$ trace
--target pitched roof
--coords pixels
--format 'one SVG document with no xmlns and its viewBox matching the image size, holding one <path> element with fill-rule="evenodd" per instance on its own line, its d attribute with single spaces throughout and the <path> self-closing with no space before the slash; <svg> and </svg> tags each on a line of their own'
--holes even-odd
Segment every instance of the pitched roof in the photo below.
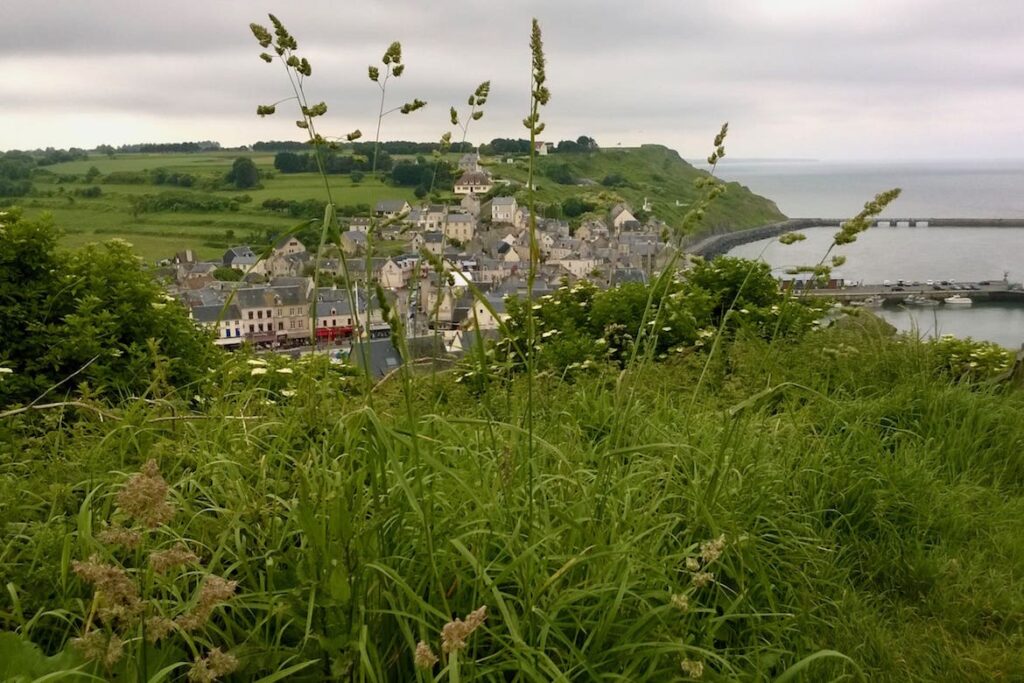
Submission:
<svg viewBox="0 0 1024 683">
<path fill-rule="evenodd" d="M 500 197 L 494 197 L 491 201 L 492 207 L 497 207 L 516 206 L 516 201 L 514 197 L 498 196 Z"/>
<path fill-rule="evenodd" d="M 293 235 L 285 235 L 277 240 L 274 245 L 275 249 L 279 249 L 283 247 L 290 242 L 294 240 L 301 247 L 305 250 L 305 245 Z"/>
<path fill-rule="evenodd" d="M 237 320 L 242 318 L 238 305 L 232 304 L 225 308 L 222 304 L 198 305 L 192 308 L 192 316 L 195 321 L 200 323 L 209 324 L 216 323 L 222 320 Z"/>
<path fill-rule="evenodd" d="M 408 203 L 404 200 L 379 200 L 375 206 L 375 211 L 379 212 L 392 213 L 400 212 L 406 209 Z"/>
<path fill-rule="evenodd" d="M 235 291 L 233 302 L 243 309 L 251 308 L 270 307 L 279 305 L 286 306 L 304 305 L 306 301 L 305 288 L 299 285 L 290 286 L 241 288 Z"/>
<path fill-rule="evenodd" d="M 401 356 L 395 348 L 390 338 L 387 339 L 374 339 L 363 341 L 357 341 L 353 343 L 349 359 L 353 364 L 368 371 L 372 376 L 381 377 L 401 366 Z"/>
<path fill-rule="evenodd" d="M 467 171 L 460 177 L 456 183 L 458 185 L 491 185 L 492 183 L 490 176 L 486 173 L 482 171 Z"/>
</svg>

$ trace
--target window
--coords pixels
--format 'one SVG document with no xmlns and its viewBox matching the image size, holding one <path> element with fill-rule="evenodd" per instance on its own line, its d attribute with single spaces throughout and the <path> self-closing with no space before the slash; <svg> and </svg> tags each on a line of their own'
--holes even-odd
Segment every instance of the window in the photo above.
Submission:
<svg viewBox="0 0 1024 683">
<path fill-rule="evenodd" d="M 254 333 L 255 331 L 255 326 L 252 324 L 249 325 L 249 330 L 250 334 Z"/>
<path fill-rule="evenodd" d="M 252 310 L 248 311 L 248 319 L 252 320 L 254 318 L 254 314 Z"/>
<path fill-rule="evenodd" d="M 272 317 L 272 312 L 273 311 L 269 310 L 267 312 L 267 317 L 268 319 Z"/>
<path fill-rule="evenodd" d="M 264 318 L 263 317 L 263 311 L 261 310 L 257 312 L 257 317 L 260 319 Z"/>
<path fill-rule="evenodd" d="M 241 337 L 241 330 L 240 328 L 236 328 L 235 331 L 235 336 L 237 337 Z"/>
<path fill-rule="evenodd" d="M 264 327 L 263 323 L 259 323 L 258 325 L 258 329 L 261 333 L 262 332 L 264 331 Z"/>
<path fill-rule="evenodd" d="M 278 330 L 284 330 L 284 325 L 283 321 L 279 321 L 278 324 Z"/>
<path fill-rule="evenodd" d="M 230 329 L 226 329 L 224 335 L 226 338 L 230 338 L 231 336 L 231 331 Z"/>
<path fill-rule="evenodd" d="M 336 319 L 332 319 L 332 327 L 336 327 L 337 325 L 337 321 Z"/>
</svg>

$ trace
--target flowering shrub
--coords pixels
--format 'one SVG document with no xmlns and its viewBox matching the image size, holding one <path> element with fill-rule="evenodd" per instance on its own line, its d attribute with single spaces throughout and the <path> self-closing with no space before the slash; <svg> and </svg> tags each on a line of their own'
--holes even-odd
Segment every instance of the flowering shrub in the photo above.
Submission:
<svg viewBox="0 0 1024 683">
<path fill-rule="evenodd" d="M 929 343 L 932 352 L 939 370 L 948 374 L 955 379 L 974 381 L 990 379 L 1008 370 L 1012 363 L 1012 356 L 1010 352 L 994 343 L 974 340 L 969 338 L 962 339 L 947 335 Z"/>
<path fill-rule="evenodd" d="M 634 355 L 650 353 L 659 358 L 673 352 L 707 347 L 720 330 L 728 334 L 742 327 L 764 338 L 792 335 L 808 330 L 818 315 L 816 308 L 784 296 L 766 264 L 742 259 L 722 257 L 709 262 L 700 261 L 682 277 L 670 280 L 660 279 L 650 285 L 631 283 L 603 291 L 585 280 L 572 285 L 565 282 L 553 293 L 534 299 L 532 303 L 519 297 L 507 300 L 509 318 L 506 324 L 508 335 L 497 343 L 498 360 L 516 362 L 528 345 L 528 313 L 532 313 L 536 327 L 535 346 L 539 367 L 569 372 L 607 362 L 623 368 Z"/>
</svg>

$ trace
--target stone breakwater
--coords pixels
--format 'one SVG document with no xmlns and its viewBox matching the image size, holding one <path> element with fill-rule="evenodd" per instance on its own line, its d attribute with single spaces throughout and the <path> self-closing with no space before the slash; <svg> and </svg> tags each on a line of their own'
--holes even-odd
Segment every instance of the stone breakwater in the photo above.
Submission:
<svg viewBox="0 0 1024 683">
<path fill-rule="evenodd" d="M 688 253 L 709 258 L 725 254 L 734 247 L 751 242 L 776 237 L 787 232 L 817 227 L 838 227 L 844 219 L 826 218 L 796 218 L 749 229 L 729 232 L 724 231 L 709 235 L 695 236 L 683 243 L 683 249 Z M 988 228 L 995 227 L 1020 228 L 1024 227 L 1024 219 L 913 218 L 891 218 L 878 221 L 882 223 L 889 223 L 902 230 L 927 230 L 927 227 L 913 227 L 916 222 L 926 223 L 928 227 L 960 227 L 965 228 L 984 227 Z M 896 222 L 909 222 L 910 226 L 899 226 Z"/>
</svg>

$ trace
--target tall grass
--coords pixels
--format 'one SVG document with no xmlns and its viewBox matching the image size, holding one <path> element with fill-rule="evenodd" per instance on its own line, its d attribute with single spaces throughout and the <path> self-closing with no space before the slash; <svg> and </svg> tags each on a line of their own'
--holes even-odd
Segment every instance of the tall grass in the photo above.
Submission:
<svg viewBox="0 0 1024 683">
<path fill-rule="evenodd" d="M 165 643 L 121 669 L 91 668 L 99 676 L 148 681 L 162 668 L 219 646 L 239 658 L 241 681 L 306 663 L 291 679 L 424 680 L 458 675 L 465 680 L 670 680 L 682 677 L 681 661 L 702 663 L 706 679 L 772 680 L 802 663 L 804 680 L 977 680 L 1024 675 L 1019 655 L 1024 597 L 1013 577 L 1024 553 L 1017 530 L 1024 511 L 1019 494 L 1024 472 L 1008 454 L 1024 440 L 1020 395 L 943 381 L 926 372 L 927 349 L 858 331 L 820 333 L 784 349 L 742 338 L 721 348 L 722 367 L 709 371 L 695 407 L 684 401 L 703 365 L 687 359 L 630 369 L 631 402 L 616 400 L 617 371 L 566 383 L 545 380 L 543 392 L 528 396 L 525 377 L 513 382 L 510 405 L 478 406 L 472 393 L 448 377 L 411 384 L 413 401 L 436 405 L 410 424 L 404 412 L 378 412 L 348 394 L 348 380 L 323 381 L 322 370 L 289 365 L 295 373 L 252 378 L 243 358 L 233 359 L 199 420 L 171 420 L 169 405 L 138 404 L 118 409 L 120 423 L 77 414 L 75 429 L 42 435 L 27 444 L 34 458 L 5 464 L 5 495 L 30 480 L 35 497 L 4 496 L 3 522 L 10 531 L 0 554 L 9 586 L 2 626 L 54 653 L 81 631 L 92 591 L 77 580 L 69 564 L 97 553 L 144 580 L 146 561 L 96 540 L 118 505 L 115 493 L 144 459 L 155 456 L 172 487 L 175 516 L 146 542 L 155 550 L 183 540 L 203 561 L 182 574 L 154 605 L 169 617 L 182 612 L 207 573 L 239 581 L 238 594 L 216 610 L 205 632 Z M 485 604 L 488 618 L 457 657 L 444 657 L 429 676 L 413 667 L 413 650 L 421 639 L 438 653 L 442 625 Z M 528 490 L 517 474 L 530 434 L 517 421 L 533 400 L 536 485 Z M 761 360 L 771 351 L 783 356 L 771 372 L 791 388 L 754 403 L 744 402 L 766 378 Z M 725 535 L 721 556 L 701 562 L 701 545 Z M 402 405 L 402 386 L 381 395 L 379 406 Z M 841 344 L 859 350 L 837 358 L 820 351 Z M 421 531 L 429 507 L 434 543 Z"/>
</svg>

